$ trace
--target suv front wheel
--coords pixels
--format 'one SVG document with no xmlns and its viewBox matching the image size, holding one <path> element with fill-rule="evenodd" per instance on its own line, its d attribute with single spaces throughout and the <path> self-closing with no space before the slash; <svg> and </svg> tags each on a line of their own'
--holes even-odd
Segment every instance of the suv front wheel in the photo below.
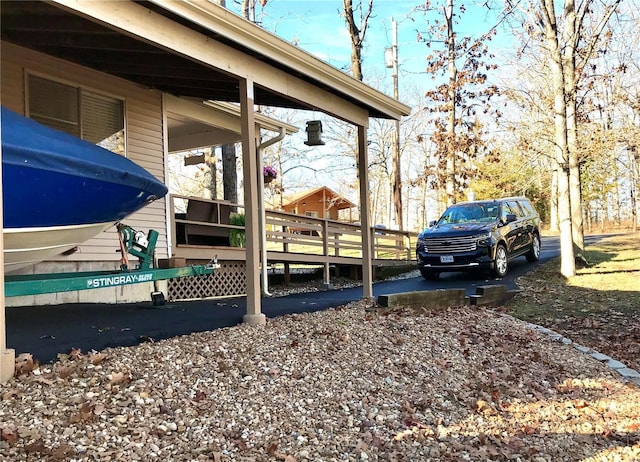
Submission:
<svg viewBox="0 0 640 462">
<path fill-rule="evenodd" d="M 507 252 L 506 248 L 504 244 L 498 244 L 495 252 L 494 267 L 494 275 L 498 278 L 503 278 L 507 274 L 508 268 L 508 259 Z"/>
<path fill-rule="evenodd" d="M 439 277 L 439 272 L 430 271 L 422 269 L 420 270 L 422 277 L 426 280 L 437 280 Z"/>
</svg>

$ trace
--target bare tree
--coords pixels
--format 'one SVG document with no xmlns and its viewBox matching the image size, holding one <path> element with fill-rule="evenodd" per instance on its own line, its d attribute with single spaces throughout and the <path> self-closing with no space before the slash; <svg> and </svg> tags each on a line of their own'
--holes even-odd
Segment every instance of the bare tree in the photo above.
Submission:
<svg viewBox="0 0 640 462">
<path fill-rule="evenodd" d="M 500 116 L 499 111 L 494 111 L 489 104 L 489 99 L 497 93 L 496 87 L 488 84 L 486 72 L 496 68 L 485 42 L 489 41 L 496 32 L 493 28 L 477 39 L 468 36 L 460 37 L 456 30 L 457 20 L 465 11 L 463 4 L 456 8 L 453 0 L 447 0 L 439 9 L 428 4 L 418 9 L 426 12 L 441 11 L 444 22 L 439 19 L 433 20 L 427 32 L 418 32 L 418 39 L 425 42 L 430 51 L 427 61 L 427 72 L 435 80 L 442 74 L 448 81 L 426 92 L 427 103 L 426 110 L 435 116 L 432 120 L 434 131 L 430 138 L 438 148 L 438 160 L 433 187 L 445 193 L 440 198 L 442 202 L 448 205 L 455 203 L 462 195 L 472 173 L 470 160 L 486 150 L 483 134 L 481 118 L 493 111 L 495 116 Z"/>
<path fill-rule="evenodd" d="M 554 115 L 555 145 L 555 157 L 557 165 L 558 211 L 561 246 L 561 273 L 567 277 L 575 275 L 575 258 L 584 246 L 583 238 L 581 183 L 580 175 L 579 140 L 577 126 L 577 95 L 580 78 L 590 60 L 596 52 L 602 31 L 621 0 L 616 0 L 604 5 L 601 16 L 590 18 L 591 31 L 587 31 L 587 18 L 599 9 L 593 0 L 587 0 L 580 3 L 577 8 L 574 0 L 565 0 L 563 5 L 551 0 L 542 0 L 538 2 L 530 2 L 526 13 L 528 19 L 525 26 L 531 37 L 539 41 L 546 54 L 553 97 L 552 111 Z M 558 5 L 562 6 L 562 16 L 556 10 Z"/>
<path fill-rule="evenodd" d="M 362 69 L 362 48 L 364 43 L 367 30 L 368 22 L 373 10 L 373 0 L 369 0 L 365 9 L 363 2 L 356 2 L 355 8 L 352 0 L 344 0 L 344 6 L 343 14 L 349 33 L 351 41 L 351 69 L 353 77 L 361 81 L 363 80 Z"/>
</svg>

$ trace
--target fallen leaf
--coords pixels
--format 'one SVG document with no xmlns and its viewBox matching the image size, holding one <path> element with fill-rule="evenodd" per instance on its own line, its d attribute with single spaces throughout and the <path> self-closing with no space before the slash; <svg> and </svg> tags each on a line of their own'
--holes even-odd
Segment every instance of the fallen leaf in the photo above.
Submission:
<svg viewBox="0 0 640 462">
<path fill-rule="evenodd" d="M 2 400 L 7 400 L 20 397 L 23 393 L 16 389 L 9 389 L 9 390 L 3 393 L 2 396 Z"/>
<path fill-rule="evenodd" d="M 41 376 L 37 376 L 34 381 L 38 383 L 41 383 L 47 385 L 52 385 L 56 382 L 54 381 Z"/>
<path fill-rule="evenodd" d="M 31 373 L 37 366 L 36 360 L 34 362 L 33 356 L 29 353 L 22 353 L 16 357 L 15 362 L 15 375 L 18 376 L 22 374 Z"/>
<path fill-rule="evenodd" d="M 269 445 L 266 450 L 268 455 L 273 456 L 278 449 L 278 445 L 274 443 L 273 443 Z"/>
<path fill-rule="evenodd" d="M 51 452 L 51 458 L 54 460 L 65 461 L 69 460 L 71 456 L 75 455 L 77 453 L 74 447 L 68 444 L 63 443 Z"/>
<path fill-rule="evenodd" d="M 110 375 L 110 384 L 112 385 L 116 385 L 129 382 L 131 380 L 131 376 L 127 373 L 121 372 L 116 372 Z"/>
<path fill-rule="evenodd" d="M 24 448 L 27 453 L 41 453 L 45 454 L 49 453 L 49 449 L 45 446 L 44 442 L 40 439 L 36 441 L 25 446 Z"/>
<path fill-rule="evenodd" d="M 89 360 L 91 364 L 95 365 L 99 364 L 105 359 L 105 355 L 103 353 L 97 352 L 90 352 L 89 355 Z"/>
<path fill-rule="evenodd" d="M 65 379 L 71 375 L 76 369 L 77 365 L 75 364 L 71 364 L 73 365 L 65 366 L 61 367 L 58 371 L 60 378 Z"/>
<path fill-rule="evenodd" d="M 14 429 L 7 427 L 5 427 L 0 430 L 0 440 L 8 442 L 9 445 L 12 446 L 17 442 L 18 438 L 18 436 Z"/>
</svg>

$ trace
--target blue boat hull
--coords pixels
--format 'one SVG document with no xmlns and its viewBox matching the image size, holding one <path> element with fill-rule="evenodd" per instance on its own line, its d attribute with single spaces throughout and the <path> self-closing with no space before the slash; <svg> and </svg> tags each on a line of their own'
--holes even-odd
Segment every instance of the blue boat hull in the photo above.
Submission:
<svg viewBox="0 0 640 462">
<path fill-rule="evenodd" d="M 62 132 L 44 126 L 10 111 L 2 107 L 2 157 L 3 219 L 5 242 L 5 270 L 10 271 L 66 251 L 93 236 L 167 193 L 166 186 L 141 167 L 126 158 Z"/>
<path fill-rule="evenodd" d="M 127 185 L 105 182 L 98 178 L 81 177 L 70 174 L 3 164 L 3 192 L 4 228 L 18 228 L 85 224 L 121 220 L 158 197 L 134 185 Z"/>
</svg>

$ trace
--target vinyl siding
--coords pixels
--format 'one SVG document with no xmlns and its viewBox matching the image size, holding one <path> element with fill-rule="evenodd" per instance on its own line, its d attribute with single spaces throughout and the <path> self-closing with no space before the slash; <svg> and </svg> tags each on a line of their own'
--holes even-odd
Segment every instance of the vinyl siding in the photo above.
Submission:
<svg viewBox="0 0 640 462">
<path fill-rule="evenodd" d="M 29 72 L 48 78 L 61 80 L 94 91 L 125 100 L 126 142 L 126 154 L 128 158 L 137 163 L 161 180 L 165 181 L 162 115 L 162 94 L 127 81 L 2 41 L 1 46 L 1 96 L 3 105 L 19 113 L 25 114 L 25 75 Z M 112 262 L 116 266 L 120 258 L 118 237 L 114 229 L 103 233 L 95 238 L 82 244 L 78 252 L 66 257 L 57 257 L 55 261 L 80 262 Z M 167 243 L 166 202 L 162 199 L 151 204 L 124 220 L 124 223 L 138 230 L 146 232 L 151 228 L 159 232 L 156 255 L 159 259 L 168 257 Z"/>
</svg>

